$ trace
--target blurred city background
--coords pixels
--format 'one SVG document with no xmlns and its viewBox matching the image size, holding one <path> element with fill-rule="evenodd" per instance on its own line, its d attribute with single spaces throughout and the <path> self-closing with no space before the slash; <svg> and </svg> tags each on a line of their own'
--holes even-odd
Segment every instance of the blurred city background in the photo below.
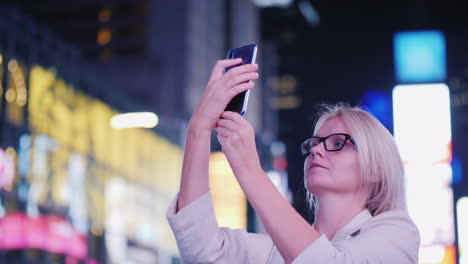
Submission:
<svg viewBox="0 0 468 264">
<path fill-rule="evenodd" d="M 466 5 L 454 0 L 438 1 L 410 0 L 379 1 L 267 0 L 85 0 L 66 1 L 49 0 L 1 1 L 0 6 L 0 184 L 5 186 L 0 192 L 0 263 L 100 263 L 182 263 L 173 236 L 165 217 L 165 210 L 178 190 L 187 123 L 201 96 L 214 63 L 226 56 L 228 49 L 252 43 L 258 44 L 259 79 L 251 94 L 246 117 L 256 129 L 257 145 L 263 168 L 284 196 L 311 223 L 313 216 L 307 206 L 303 184 L 303 159 L 299 150 L 300 143 L 311 135 L 318 104 L 343 102 L 366 107 L 394 134 L 407 170 L 407 191 L 409 211 L 421 231 L 420 263 L 431 264 L 468 263 L 468 209 L 468 19 Z M 211 187 L 219 225 L 259 232 L 265 230 L 239 188 L 217 141 L 213 134 L 210 170 Z"/>
</svg>

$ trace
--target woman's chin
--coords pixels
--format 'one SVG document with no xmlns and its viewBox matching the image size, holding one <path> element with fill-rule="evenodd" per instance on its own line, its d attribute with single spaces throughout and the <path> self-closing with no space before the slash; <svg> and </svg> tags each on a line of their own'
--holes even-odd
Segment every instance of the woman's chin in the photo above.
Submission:
<svg viewBox="0 0 468 264">
<path fill-rule="evenodd" d="M 326 192 L 327 193 L 340 191 L 339 188 L 336 183 L 331 182 L 329 178 L 321 177 L 311 177 L 311 175 L 310 174 L 307 180 L 307 190 L 315 195 Z"/>
<path fill-rule="evenodd" d="M 312 193 L 316 195 L 330 188 L 329 184 L 326 184 L 322 182 L 316 181 L 308 181 L 307 186 L 307 190 Z"/>
<path fill-rule="evenodd" d="M 314 189 L 327 186 L 328 185 L 330 185 L 329 178 L 328 178 L 324 175 L 316 173 L 310 173 L 307 177 L 307 186 Z"/>
</svg>

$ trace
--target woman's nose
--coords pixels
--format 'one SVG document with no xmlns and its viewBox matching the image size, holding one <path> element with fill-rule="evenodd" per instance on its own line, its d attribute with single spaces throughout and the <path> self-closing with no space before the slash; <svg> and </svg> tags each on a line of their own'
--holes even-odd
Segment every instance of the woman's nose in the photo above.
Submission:
<svg viewBox="0 0 468 264">
<path fill-rule="evenodd" d="M 311 152 L 312 156 L 319 155 L 319 156 L 323 156 L 324 151 L 325 153 L 324 143 L 323 141 L 318 144 L 312 147 L 311 148 Z"/>
</svg>

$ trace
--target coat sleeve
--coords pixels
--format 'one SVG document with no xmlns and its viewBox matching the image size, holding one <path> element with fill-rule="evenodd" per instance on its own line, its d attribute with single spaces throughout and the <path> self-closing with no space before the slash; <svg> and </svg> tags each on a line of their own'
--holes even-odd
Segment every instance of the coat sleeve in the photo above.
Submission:
<svg viewBox="0 0 468 264">
<path fill-rule="evenodd" d="M 351 239 L 351 237 L 342 243 L 334 245 L 323 235 L 306 248 L 293 262 L 293 264 L 303 264 L 307 263 L 320 264 L 324 263 L 329 264 L 355 264 L 368 263 L 391 264 L 395 263 L 404 264 L 417 264 L 420 241 L 419 231 L 416 226 L 405 212 L 399 211 L 385 212 L 375 217 L 367 224 L 361 228 L 359 235 Z"/>
<path fill-rule="evenodd" d="M 273 250 L 273 243 L 269 235 L 249 233 L 244 230 L 240 230 L 227 228 L 220 228 L 217 223 L 210 191 L 176 213 L 176 207 L 178 195 L 174 198 L 166 212 L 166 216 L 175 236 L 181 257 L 185 263 L 267 263 Z"/>
</svg>

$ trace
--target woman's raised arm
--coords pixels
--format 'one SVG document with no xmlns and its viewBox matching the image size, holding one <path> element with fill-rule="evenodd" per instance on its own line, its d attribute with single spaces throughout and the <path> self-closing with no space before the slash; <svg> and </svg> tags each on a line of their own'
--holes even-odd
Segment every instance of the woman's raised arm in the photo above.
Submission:
<svg viewBox="0 0 468 264">
<path fill-rule="evenodd" d="M 241 63 L 241 59 L 219 60 L 214 67 L 203 95 L 191 119 L 188 130 L 182 168 L 181 182 L 177 208 L 178 212 L 187 205 L 209 191 L 209 177 L 208 172 L 210 148 L 210 135 L 216 124 L 230 100 L 236 95 L 253 87 L 254 83 L 248 81 L 257 79 L 258 75 L 257 71 L 258 67 L 256 64 L 248 64 L 236 67 L 225 73 L 224 68 Z"/>
</svg>

